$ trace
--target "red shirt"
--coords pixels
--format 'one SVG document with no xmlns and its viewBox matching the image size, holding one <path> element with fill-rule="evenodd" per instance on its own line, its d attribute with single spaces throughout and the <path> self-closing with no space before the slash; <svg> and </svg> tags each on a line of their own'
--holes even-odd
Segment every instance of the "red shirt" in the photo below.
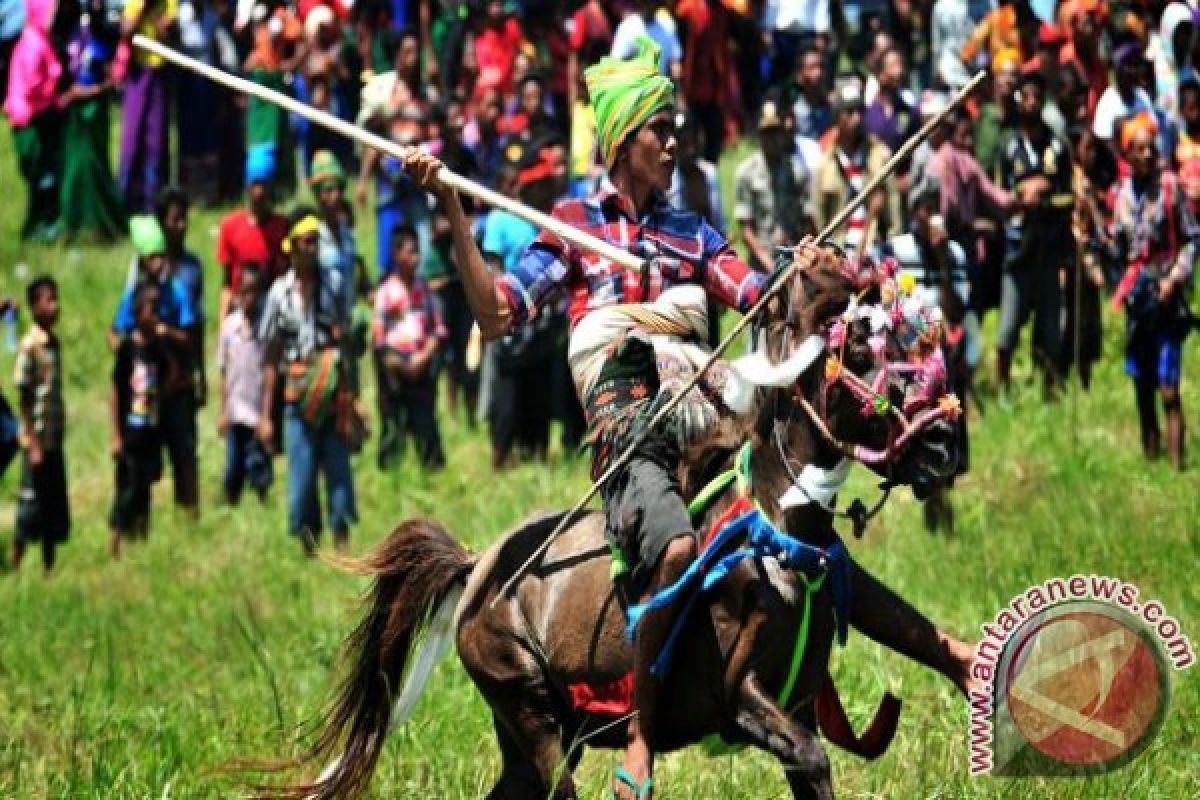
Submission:
<svg viewBox="0 0 1200 800">
<path fill-rule="evenodd" d="M 516 54 L 523 40 L 523 35 L 519 24 L 516 19 L 508 18 L 498 26 L 488 26 L 475 37 L 475 52 L 478 69 L 478 77 L 475 89 L 477 98 L 487 89 L 496 88 L 506 95 L 512 91 L 512 69 Z"/>
<path fill-rule="evenodd" d="M 287 264 L 280 245 L 288 232 L 288 222 L 286 218 L 276 213 L 269 214 L 261 226 L 250 211 L 243 209 L 232 212 L 224 217 L 219 226 L 216 258 L 225 271 L 225 285 L 236 289 L 238 285 L 242 265 L 246 263 L 256 263 L 266 269 L 266 289 L 274 279 L 286 272 Z"/>
<path fill-rule="evenodd" d="M 612 25 L 602 9 L 596 4 L 586 3 L 577 10 L 570 20 L 568 44 L 570 48 L 580 54 L 581 63 L 589 63 L 608 53 L 611 48 L 613 33 Z"/>
<path fill-rule="evenodd" d="M 729 47 L 729 14 L 721 4 L 704 0 L 682 0 L 676 6 L 676 19 L 685 26 L 684 59 L 682 70 L 682 83 L 685 96 L 692 102 L 719 104 L 731 102 L 730 80 L 733 70 L 732 59 Z"/>
</svg>

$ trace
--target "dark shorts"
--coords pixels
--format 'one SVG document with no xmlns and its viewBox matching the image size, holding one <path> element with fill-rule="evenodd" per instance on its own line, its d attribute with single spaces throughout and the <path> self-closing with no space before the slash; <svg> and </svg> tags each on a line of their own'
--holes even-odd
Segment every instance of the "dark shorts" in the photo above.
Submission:
<svg viewBox="0 0 1200 800">
<path fill-rule="evenodd" d="M 70 526 L 70 517 L 63 452 L 59 450 L 48 450 L 43 452 L 43 460 L 40 466 L 34 470 L 29 461 L 27 451 L 23 455 L 20 487 L 16 519 L 16 539 L 22 542 L 63 542 L 67 540 Z"/>
<path fill-rule="evenodd" d="M 109 520 L 110 528 L 121 533 L 142 532 L 148 524 L 152 485 L 160 479 L 162 472 L 162 459 L 160 447 L 156 440 L 152 439 L 147 442 L 126 446 L 125 451 L 117 460 L 116 465 L 114 501 Z"/>
<path fill-rule="evenodd" d="M 1177 337 L 1158 330 L 1152 330 L 1142 333 L 1126 345 L 1125 372 L 1135 381 L 1156 381 L 1160 387 L 1174 388 L 1180 386 L 1182 367 L 1183 341 Z"/>
<path fill-rule="evenodd" d="M 602 491 L 606 516 L 606 535 L 623 551 L 630 570 L 629 576 L 636 593 L 647 584 L 663 552 L 670 541 L 682 535 L 693 535 L 693 527 L 675 475 L 659 460 L 635 455 L 626 467 L 619 471 L 607 482 Z"/>
</svg>

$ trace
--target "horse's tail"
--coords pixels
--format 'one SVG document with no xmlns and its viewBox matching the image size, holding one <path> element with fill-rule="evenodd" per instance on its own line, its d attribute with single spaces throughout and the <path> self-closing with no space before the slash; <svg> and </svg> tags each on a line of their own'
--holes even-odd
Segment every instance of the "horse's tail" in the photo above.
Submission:
<svg viewBox="0 0 1200 800">
<path fill-rule="evenodd" d="M 280 768 L 330 762 L 316 781 L 264 791 L 272 797 L 319 800 L 357 796 L 368 785 L 390 726 L 404 721 L 414 708 L 424 686 L 451 639 L 453 616 L 465 582 L 476 560 L 437 523 L 427 519 L 410 519 L 402 523 L 375 551 L 360 559 L 335 559 L 344 569 L 375 578 L 367 603 L 367 614 L 347 639 L 345 653 L 351 665 L 330 708 L 323 716 L 323 730 L 310 748 Z M 424 632 L 424 643 L 413 666 L 408 664 Z"/>
</svg>

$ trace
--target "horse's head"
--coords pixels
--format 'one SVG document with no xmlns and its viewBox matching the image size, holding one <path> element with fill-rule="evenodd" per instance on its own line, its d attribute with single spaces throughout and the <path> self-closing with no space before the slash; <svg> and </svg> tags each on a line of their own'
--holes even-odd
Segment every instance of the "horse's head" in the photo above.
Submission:
<svg viewBox="0 0 1200 800">
<path fill-rule="evenodd" d="M 853 264 L 825 250 L 818 255 L 810 250 L 801 254 L 805 261 L 773 301 L 766 317 L 765 343 L 769 357 L 778 361 L 805 350 L 819 355 L 791 389 L 789 417 L 806 416 L 819 434 L 818 449 L 856 459 L 892 482 L 910 485 L 918 498 L 923 498 L 952 478 L 957 466 L 954 421 L 960 412 L 958 399 L 947 393 L 947 376 L 941 345 L 943 324 L 938 310 L 923 308 L 890 264 Z M 778 425 L 780 412 L 776 411 L 772 425 Z"/>
</svg>

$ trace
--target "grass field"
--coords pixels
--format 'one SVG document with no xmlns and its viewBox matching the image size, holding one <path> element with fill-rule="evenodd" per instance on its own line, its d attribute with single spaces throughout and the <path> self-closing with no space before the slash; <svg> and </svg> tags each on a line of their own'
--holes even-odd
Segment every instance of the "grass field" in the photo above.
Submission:
<svg viewBox="0 0 1200 800">
<path fill-rule="evenodd" d="M 7 133 L 0 136 L 0 292 L 21 293 L 15 265 L 56 276 L 62 287 L 64 360 L 69 419 L 67 446 L 74 527 L 54 579 L 44 580 L 35 554 L 17 575 L 0 569 L 0 797 L 188 798 L 238 796 L 237 787 L 216 771 L 234 757 L 289 754 L 298 729 L 326 699 L 341 638 L 357 619 L 356 602 L 365 584 L 304 557 L 285 534 L 281 486 L 263 507 L 252 499 L 236 510 L 217 505 L 223 451 L 211 405 L 200 416 L 203 513 L 196 524 L 169 508 L 169 481 L 159 484 L 150 539 L 114 563 L 106 558 L 106 519 L 112 488 L 106 393 L 111 362 L 103 337 L 128 265 L 129 249 L 22 247 L 17 240 L 23 196 Z M 1044 405 L 1024 363 L 1019 366 L 1019 388 L 1010 402 L 988 402 L 986 420 L 974 419 L 973 470 L 957 491 L 958 531 L 933 537 L 921 529 L 919 508 L 909 495 L 896 496 L 862 542 L 851 543 L 856 556 L 942 625 L 969 637 L 1016 593 L 1049 577 L 1092 572 L 1121 577 L 1164 603 L 1193 637 L 1200 637 L 1200 471 L 1175 474 L 1164 464 L 1145 464 L 1138 453 L 1132 392 L 1120 369 L 1118 320 L 1109 318 L 1105 357 L 1090 395 L 1071 391 L 1057 403 Z M 1200 795 L 1200 669 L 1176 675 L 1172 711 L 1158 739 L 1137 761 L 1109 776 L 1072 780 L 971 779 L 966 764 L 966 707 L 946 682 L 856 636 L 834 655 L 834 672 L 855 724 L 861 727 L 885 688 L 905 699 L 899 736 L 887 754 L 871 765 L 834 751 L 835 783 L 842 797 L 1189 798 Z M 444 418 L 450 468 L 430 478 L 409 464 L 391 475 L 376 472 L 371 448 L 356 463 L 361 523 L 352 534 L 353 551 L 368 549 L 405 516 L 433 514 L 473 548 L 481 549 L 532 509 L 568 505 L 586 485 L 584 465 L 568 458 L 493 476 L 482 436 Z M 453 657 L 441 664 L 411 724 L 389 741 L 372 790 L 380 798 L 474 798 L 486 793 L 499 768 L 487 710 Z M 688 751 L 662 760 L 659 797 L 787 797 L 779 769 L 758 753 L 712 758 Z M 616 756 L 592 752 L 579 772 L 584 797 L 604 797 Z M 189 244 L 211 262 L 217 213 L 194 214 Z M 1200 403 L 1200 347 L 1189 343 L 1185 403 L 1195 424 Z M 9 547 L 17 468 L 0 486 L 0 542 Z M 216 309 L 216 271 L 208 272 L 207 310 Z M 11 354 L 2 354 L 0 368 L 11 399 Z M 360 241 L 373 242 L 364 213 Z M 870 492 L 870 482 L 859 474 L 855 489 Z"/>
</svg>

